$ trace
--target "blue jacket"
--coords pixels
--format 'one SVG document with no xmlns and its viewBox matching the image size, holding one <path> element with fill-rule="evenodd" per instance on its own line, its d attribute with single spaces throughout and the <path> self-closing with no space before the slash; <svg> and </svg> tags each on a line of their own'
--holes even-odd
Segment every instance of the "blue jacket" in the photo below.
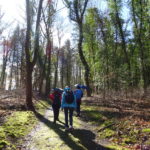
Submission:
<svg viewBox="0 0 150 150">
<path fill-rule="evenodd" d="M 75 95 L 77 100 L 81 100 L 82 96 L 83 98 L 83 93 L 81 89 L 76 89 L 74 92 Z"/>
<path fill-rule="evenodd" d="M 76 96 L 74 94 L 74 99 L 73 103 L 70 104 L 66 103 L 65 98 L 66 91 L 64 91 L 62 95 L 61 108 L 68 107 L 76 108 L 77 104 L 76 103 Z"/>
</svg>

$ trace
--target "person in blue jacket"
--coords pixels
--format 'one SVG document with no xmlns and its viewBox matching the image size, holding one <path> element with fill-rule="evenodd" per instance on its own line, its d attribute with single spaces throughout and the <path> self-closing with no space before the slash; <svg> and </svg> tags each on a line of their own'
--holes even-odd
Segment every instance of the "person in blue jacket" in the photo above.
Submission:
<svg viewBox="0 0 150 150">
<path fill-rule="evenodd" d="M 76 98 L 73 92 L 70 87 L 66 87 L 64 90 L 63 94 L 62 95 L 61 108 L 64 109 L 65 121 L 65 130 L 73 129 L 73 112 L 75 108 L 76 110 Z M 69 120 L 69 125 L 68 123 Z"/>
<path fill-rule="evenodd" d="M 83 96 L 83 91 L 81 89 L 80 85 L 78 84 L 75 85 L 76 89 L 75 88 L 74 93 L 76 97 L 77 109 L 76 107 L 77 117 L 81 116 L 80 115 L 80 110 L 81 100 Z"/>
</svg>

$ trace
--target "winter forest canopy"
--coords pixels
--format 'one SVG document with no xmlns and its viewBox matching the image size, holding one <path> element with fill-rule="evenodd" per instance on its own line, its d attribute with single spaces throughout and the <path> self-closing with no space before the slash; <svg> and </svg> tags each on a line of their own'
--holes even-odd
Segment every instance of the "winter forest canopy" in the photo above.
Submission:
<svg viewBox="0 0 150 150">
<path fill-rule="evenodd" d="M 77 83 L 87 85 L 87 95 L 89 96 L 94 93 L 104 93 L 104 95 L 112 91 L 123 91 L 130 92 L 134 90 L 139 90 L 139 97 L 141 93 L 145 96 L 148 92 L 148 88 L 150 84 L 150 0 L 144 0 L 76 0 L 26 0 L 25 2 L 24 8 L 22 8 L 22 21 L 17 23 L 16 20 L 11 22 L 5 20 L 5 14 L 2 7 L 0 9 L 0 64 L 0 88 L 10 90 L 23 88 L 26 89 L 26 102 L 29 109 L 33 109 L 32 100 L 32 90 L 38 91 L 42 95 L 48 95 L 51 88 L 58 87 L 63 88 L 67 85 L 71 87 Z"/>
</svg>

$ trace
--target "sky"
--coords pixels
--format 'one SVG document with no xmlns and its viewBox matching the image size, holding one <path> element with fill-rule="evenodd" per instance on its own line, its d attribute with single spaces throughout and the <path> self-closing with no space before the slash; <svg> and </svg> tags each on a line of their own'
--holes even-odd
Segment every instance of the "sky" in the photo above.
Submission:
<svg viewBox="0 0 150 150">
<path fill-rule="evenodd" d="M 3 23 L 7 23 L 9 24 L 9 28 L 3 35 L 7 37 L 7 35 L 10 31 L 14 31 L 12 29 L 16 27 L 17 24 L 23 25 L 21 24 L 24 23 L 25 15 L 25 9 L 26 5 L 25 4 L 25 0 L 0 0 L 0 8 L 1 12 L 0 13 L 4 13 L 4 18 L 3 16 L 2 25 Z M 68 12 L 66 8 L 64 8 L 64 6 L 62 2 L 62 0 L 58 0 L 58 8 L 56 9 L 60 10 L 57 14 L 57 18 L 59 18 L 57 21 L 60 19 L 60 20 L 63 20 L 63 23 L 61 23 L 61 21 L 57 24 L 59 24 L 64 26 L 64 33 L 62 38 L 62 42 L 61 42 L 63 45 L 66 40 L 71 38 L 71 29 L 72 25 L 70 23 L 68 16 Z M 58 41 L 56 35 L 57 35 L 56 31 L 54 31 L 55 45 L 58 45 Z M 2 55 L 0 50 L 0 66 L 2 63 Z M 9 70 L 7 66 L 7 73 L 8 71 L 9 73 L 8 69 Z M 3 39 L 1 38 L 0 38 L 1 41 Z M 7 86 L 6 89 L 8 88 Z"/>
<path fill-rule="evenodd" d="M 25 0 L 0 0 L 0 7 L 2 11 L 3 13 L 4 11 L 4 20 L 12 22 L 14 20 L 18 21 L 22 19 L 22 17 L 24 14 Z"/>
<path fill-rule="evenodd" d="M 5 22 L 9 24 L 9 29 L 6 33 L 7 35 L 9 31 L 13 31 L 12 28 L 15 28 L 17 24 L 18 24 L 22 25 L 20 24 L 24 23 L 25 15 L 25 0 L 0 0 L 0 8 L 2 13 L 4 13 L 3 22 L 1 23 Z M 68 15 L 68 11 L 66 7 L 65 9 L 62 0 L 58 0 L 58 8 L 56 9 L 60 10 L 57 14 L 58 16 L 56 17 L 58 22 L 57 23 L 55 26 L 62 26 L 59 28 L 63 28 L 63 30 L 61 30 L 62 34 L 62 38 L 61 47 L 67 39 L 71 39 L 71 34 L 73 31 L 73 25 L 69 19 Z M 93 3 L 90 5 L 94 6 L 94 5 L 98 7 L 101 10 L 106 10 L 107 8 L 107 6 L 105 0 L 92 0 L 88 3 Z M 54 33 L 54 44 L 58 46 L 58 43 L 57 32 L 55 28 L 53 35 Z M 124 15 L 127 16 L 127 11 L 128 10 L 124 9 Z"/>
<path fill-rule="evenodd" d="M 25 15 L 25 9 L 26 5 L 25 4 L 25 0 L 0 0 L 0 8 L 1 12 L 0 13 L 3 13 L 4 15 L 3 19 L 2 20 L 2 24 L 6 23 L 10 26 L 6 28 L 8 29 L 3 31 L 3 37 L 5 36 L 7 37 L 13 30 L 18 24 L 22 26 L 25 22 L 24 23 Z M 68 16 L 68 12 L 67 8 L 64 8 L 64 6 L 62 2 L 62 0 L 58 0 L 57 10 L 61 10 L 57 12 L 57 17 L 58 24 L 62 25 L 64 30 L 62 36 L 61 47 L 65 42 L 66 40 L 71 38 L 71 35 L 72 25 L 69 20 Z M 58 42 L 57 33 L 55 29 L 53 34 L 55 39 L 54 40 L 54 44 L 58 46 Z M 0 53 L 0 65 L 2 62 L 2 56 Z M 2 40 L 2 36 L 1 35 L 0 40 Z M 63 24 L 62 22 L 61 20 L 63 20 Z"/>
<path fill-rule="evenodd" d="M 0 0 L 0 4 L 1 12 L 4 13 L 3 22 L 8 23 L 10 27 L 10 30 L 12 30 L 11 28 L 15 27 L 18 24 L 22 25 L 20 24 L 24 23 L 25 15 L 25 0 Z M 64 6 L 62 2 L 62 0 L 58 0 L 58 4 L 57 9 L 61 11 L 58 11 L 57 15 L 59 15 L 59 18 L 63 18 L 65 21 L 64 23 L 63 21 L 64 27 L 68 28 L 65 32 L 65 35 L 63 39 L 62 38 L 62 43 L 64 43 L 64 42 L 67 38 L 71 38 L 70 37 L 71 28 L 69 28 L 68 27 L 70 23 L 68 16 L 68 12 L 66 7 L 65 9 Z M 56 37 L 56 32 L 54 34 Z M 4 35 L 6 34 L 5 32 Z M 57 41 L 56 39 L 55 41 Z M 62 8 L 64 9 L 61 9 Z"/>
</svg>

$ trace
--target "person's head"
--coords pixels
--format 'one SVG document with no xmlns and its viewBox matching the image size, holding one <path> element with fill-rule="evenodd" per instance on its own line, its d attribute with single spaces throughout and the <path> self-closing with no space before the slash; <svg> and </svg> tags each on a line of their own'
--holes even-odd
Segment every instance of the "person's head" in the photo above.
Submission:
<svg viewBox="0 0 150 150">
<path fill-rule="evenodd" d="M 76 84 L 75 87 L 76 89 L 80 89 L 81 88 L 79 84 Z"/>
<path fill-rule="evenodd" d="M 53 88 L 52 91 L 52 93 L 58 93 L 58 88 Z"/>
<path fill-rule="evenodd" d="M 54 93 L 55 92 L 55 88 L 54 87 L 51 91 L 51 93 Z"/>
<path fill-rule="evenodd" d="M 67 85 L 64 89 L 64 91 L 70 91 L 72 89 L 68 86 Z"/>
</svg>

